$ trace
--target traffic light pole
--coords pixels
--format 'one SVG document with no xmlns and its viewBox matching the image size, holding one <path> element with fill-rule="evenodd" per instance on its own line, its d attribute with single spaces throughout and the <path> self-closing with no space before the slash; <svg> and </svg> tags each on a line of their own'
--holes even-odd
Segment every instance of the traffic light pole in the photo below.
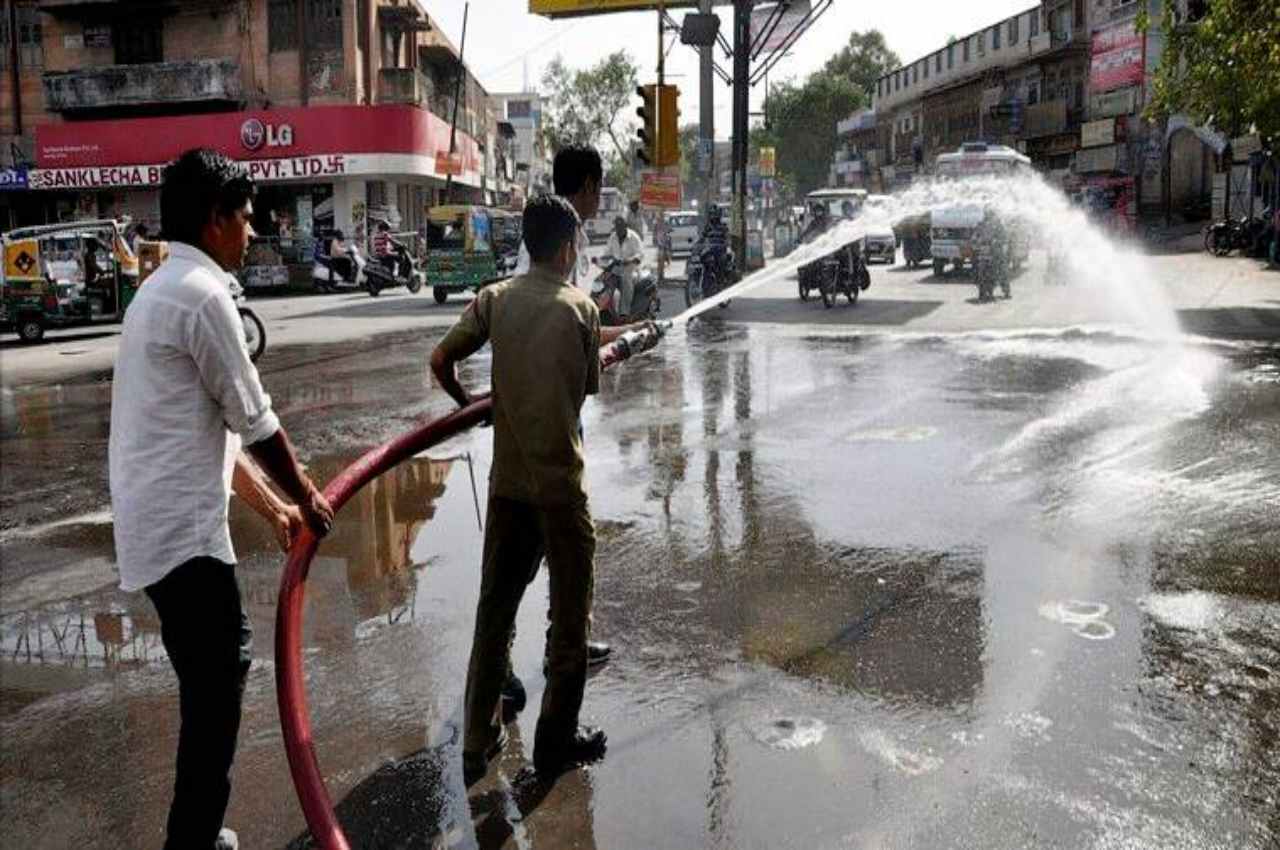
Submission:
<svg viewBox="0 0 1280 850">
<path fill-rule="evenodd" d="M 714 63 L 713 46 L 709 45 L 700 48 L 700 155 L 706 155 L 705 162 L 700 159 L 697 170 L 702 176 L 703 191 L 701 218 L 705 225 L 706 212 L 718 194 L 718 184 L 716 180 L 714 134 L 714 94 L 713 75 Z M 701 0 L 700 11 L 704 14 L 713 14 L 712 0 Z"/>
<path fill-rule="evenodd" d="M 663 125 L 661 92 L 665 83 L 665 53 L 664 36 L 665 4 L 663 0 L 659 0 L 657 18 L 657 47 L 658 51 L 657 60 L 657 96 L 655 97 L 656 115 L 656 125 L 659 134 L 658 149 L 663 151 L 663 141 L 660 136 Z M 660 293 L 665 281 L 665 253 L 660 240 L 657 261 L 657 284 Z M 659 207 L 655 226 L 662 221 L 663 212 Z M 627 305 L 628 311 L 631 305 Z"/>
<path fill-rule="evenodd" d="M 750 23 L 753 0 L 734 0 L 734 55 L 732 132 L 734 207 L 732 241 L 739 270 L 746 270 L 747 219 L 746 214 L 748 139 L 749 126 L 750 56 L 751 40 Z"/>
</svg>

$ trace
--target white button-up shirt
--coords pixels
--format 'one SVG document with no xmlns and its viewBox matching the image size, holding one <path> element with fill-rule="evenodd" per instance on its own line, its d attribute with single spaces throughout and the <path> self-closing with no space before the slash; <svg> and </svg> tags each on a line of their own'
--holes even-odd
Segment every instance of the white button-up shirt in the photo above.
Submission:
<svg viewBox="0 0 1280 850">
<path fill-rule="evenodd" d="M 571 275 L 571 283 L 590 295 L 591 287 L 589 278 L 590 272 L 590 264 L 588 256 L 588 251 L 590 247 L 590 240 L 584 229 L 580 225 L 577 235 L 577 264 Z M 518 275 L 527 274 L 531 267 L 531 259 L 523 240 L 521 239 L 518 256 L 518 261 L 514 273 Z"/>
<path fill-rule="evenodd" d="M 227 274 L 207 255 L 191 245 L 172 242 L 169 258 L 143 285 L 126 313 L 114 372 L 109 449 L 109 468 L 117 561 L 123 590 L 139 590 L 157 581 L 188 560 L 205 555 L 230 564 L 236 560 L 228 529 L 228 505 L 235 459 L 242 440 L 251 444 L 272 436 L 280 426 L 246 348 L 242 322 L 230 293 Z"/>
</svg>

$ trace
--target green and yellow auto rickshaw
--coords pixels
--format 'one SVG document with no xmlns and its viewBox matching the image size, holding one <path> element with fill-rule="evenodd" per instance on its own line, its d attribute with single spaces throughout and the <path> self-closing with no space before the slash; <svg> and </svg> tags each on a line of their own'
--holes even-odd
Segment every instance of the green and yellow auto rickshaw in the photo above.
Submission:
<svg viewBox="0 0 1280 850">
<path fill-rule="evenodd" d="M 510 220 L 500 211 L 477 205 L 443 205 L 429 209 L 427 216 L 427 279 L 437 303 L 444 304 L 451 293 L 480 290 L 483 286 L 510 277 L 513 265 L 506 256 L 510 242 Z"/>
<path fill-rule="evenodd" d="M 46 329 L 81 326 L 99 322 L 121 321 L 139 286 L 139 262 L 126 241 L 119 221 L 108 219 L 19 228 L 0 237 L 3 249 L 3 275 L 0 279 L 0 329 L 16 332 L 22 340 L 33 343 L 42 340 Z"/>
</svg>

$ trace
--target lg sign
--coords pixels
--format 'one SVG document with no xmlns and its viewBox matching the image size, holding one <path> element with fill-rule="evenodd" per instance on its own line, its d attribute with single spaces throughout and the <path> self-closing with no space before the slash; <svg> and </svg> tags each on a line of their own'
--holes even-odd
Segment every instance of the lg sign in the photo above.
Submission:
<svg viewBox="0 0 1280 850">
<path fill-rule="evenodd" d="M 243 147 L 250 151 L 256 151 L 264 147 L 288 147 L 293 145 L 293 128 L 288 124 L 277 124 L 265 123 L 256 118 L 250 118 L 243 122 L 240 129 L 240 136 Z"/>
</svg>

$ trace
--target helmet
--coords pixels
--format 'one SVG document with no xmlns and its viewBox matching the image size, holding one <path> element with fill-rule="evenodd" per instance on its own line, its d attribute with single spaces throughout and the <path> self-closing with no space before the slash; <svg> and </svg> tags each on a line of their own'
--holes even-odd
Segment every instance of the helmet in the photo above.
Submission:
<svg viewBox="0 0 1280 850">
<path fill-rule="evenodd" d="M 709 223 L 719 223 L 722 218 L 722 211 L 720 207 L 716 205 L 710 205 L 707 212 Z"/>
</svg>

